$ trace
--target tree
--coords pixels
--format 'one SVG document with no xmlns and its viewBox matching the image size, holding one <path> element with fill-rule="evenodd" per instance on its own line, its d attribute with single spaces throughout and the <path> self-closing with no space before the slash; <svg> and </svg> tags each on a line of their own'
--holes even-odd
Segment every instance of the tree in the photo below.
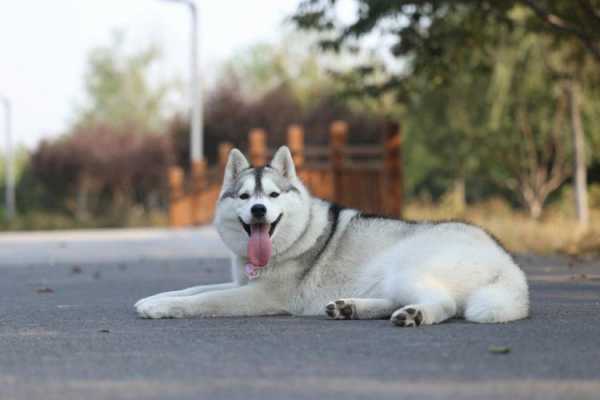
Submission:
<svg viewBox="0 0 600 400">
<path fill-rule="evenodd" d="M 570 81 L 568 87 L 568 91 L 570 110 L 573 138 L 574 150 L 574 169 L 575 205 L 580 228 L 587 231 L 589 224 L 589 210 L 587 190 L 587 178 L 585 148 L 586 148 L 581 115 L 581 90 L 577 81 Z"/>
<path fill-rule="evenodd" d="M 259 43 L 244 50 L 233 56 L 223 67 L 223 75 L 220 82 L 232 81 L 238 84 L 236 88 L 244 98 L 255 100 L 263 96 L 268 92 L 283 86 L 287 87 L 296 99 L 303 105 L 307 105 L 317 93 L 331 90 L 331 79 L 326 73 L 326 64 L 322 57 L 318 56 L 314 48 L 310 46 L 306 35 L 296 33 L 285 37 L 276 45 Z"/>
<path fill-rule="evenodd" d="M 560 39 L 577 39 L 585 49 L 588 52 L 600 63 L 600 2 L 596 0 L 579 0 L 575 2 L 567 0 L 553 0 L 549 1 L 531 0 L 518 0 L 516 3 L 525 5 L 533 11 L 538 18 L 538 22 L 546 32 L 550 32 Z"/>
<path fill-rule="evenodd" d="M 121 32 L 115 32 L 109 45 L 96 48 L 89 54 L 87 71 L 85 77 L 85 100 L 76 111 L 74 126 L 90 126 L 97 123 L 114 126 L 133 125 L 141 132 L 159 129 L 165 119 L 165 104 L 167 96 L 174 86 L 174 82 L 159 82 L 151 76 L 152 70 L 160 59 L 161 54 L 160 49 L 157 45 L 151 44 L 139 51 L 128 53 L 125 48 L 125 35 Z"/>
<path fill-rule="evenodd" d="M 306 0 L 301 3 L 293 19 L 299 28 L 317 30 L 322 34 L 321 46 L 337 50 L 348 45 L 357 46 L 362 38 L 374 32 L 381 33 L 392 55 L 406 61 L 406 67 L 399 73 L 393 73 L 379 85 L 379 92 L 394 90 L 402 102 L 410 98 L 414 80 L 423 79 L 441 87 L 451 87 L 464 71 L 473 74 L 486 74 L 486 68 L 494 68 L 494 74 L 502 75 L 511 69 L 511 65 L 499 63 L 491 66 L 489 61 L 508 49 L 503 43 L 517 30 L 529 35 L 527 39 L 544 42 L 547 54 L 541 54 L 546 63 L 553 57 L 559 59 L 563 68 L 554 70 L 546 94 L 550 99 L 559 81 L 572 81 L 582 85 L 583 75 L 581 71 L 590 58 L 600 61 L 599 43 L 600 35 L 600 2 L 593 0 L 572 1 L 560 0 L 519 0 L 500 2 L 483 0 L 435 1 L 397 1 L 357 0 L 358 13 L 354 22 L 343 24 L 337 17 L 335 10 L 336 0 Z M 514 93 L 508 96 L 493 98 L 490 121 L 499 121 L 499 110 L 507 111 L 506 103 Z M 561 173 L 550 179 L 551 185 L 538 185 L 538 195 L 528 197 L 537 198 L 536 203 L 546 197 L 545 192 L 563 181 L 565 176 Z M 523 121 L 532 119 L 531 114 L 520 111 L 521 117 L 512 121 L 513 132 L 523 132 Z M 585 172 L 583 149 L 573 157 L 578 163 L 575 170 Z M 456 93 L 448 107 L 461 108 L 465 106 Z M 579 145 L 573 148 L 585 148 L 583 128 L 579 128 Z M 581 197 L 585 197 L 584 179 L 576 179 Z M 534 132 L 550 139 L 537 128 Z M 461 141 L 468 140 L 463 129 Z M 573 127 L 583 125 L 572 120 Z M 580 113 L 570 112 L 571 119 Z M 544 173 L 547 179 L 553 174 Z M 557 143 L 554 138 L 547 143 Z M 509 112 L 515 118 L 517 113 Z M 552 148 L 556 145 L 541 146 Z"/>
<path fill-rule="evenodd" d="M 525 7 L 531 11 L 522 22 L 531 33 L 545 32 L 558 40 L 577 41 L 584 49 L 600 62 L 600 0 L 513 0 L 505 1 L 483 0 L 398 0 L 394 1 L 376 0 L 357 0 L 358 10 L 357 18 L 349 24 L 341 24 L 335 12 L 336 0 L 303 0 L 292 19 L 302 29 L 313 29 L 328 33 L 328 37 L 322 43 L 326 46 L 338 48 L 350 39 L 364 36 L 375 31 L 385 32 L 395 38 L 391 47 L 395 55 L 408 54 L 420 49 L 429 52 L 433 55 L 445 51 L 449 40 L 464 44 L 484 43 L 490 37 L 478 37 L 482 27 L 489 23 L 500 23 L 510 27 L 514 26 L 515 22 L 511 15 L 517 6 Z M 458 14 L 462 17 L 465 25 L 445 25 L 451 29 L 439 30 L 434 29 L 441 20 Z"/>
</svg>

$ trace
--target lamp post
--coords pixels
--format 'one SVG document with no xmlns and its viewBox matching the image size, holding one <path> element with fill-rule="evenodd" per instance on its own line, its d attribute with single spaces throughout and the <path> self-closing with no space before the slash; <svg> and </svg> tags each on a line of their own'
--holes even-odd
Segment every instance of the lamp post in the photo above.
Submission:
<svg viewBox="0 0 600 400">
<path fill-rule="evenodd" d="M 196 4 L 193 0 L 162 0 L 165 1 L 180 3 L 188 6 L 191 15 L 190 58 L 190 95 L 191 101 L 190 124 L 191 128 L 190 147 L 190 158 L 192 163 L 204 160 L 203 147 L 203 115 L 202 90 L 198 73 L 198 61 L 199 55 L 198 46 L 199 42 L 198 33 L 198 12 Z"/>
<path fill-rule="evenodd" d="M 7 220 L 12 220 L 15 214 L 15 185 L 13 167 L 13 155 L 11 131 L 11 103 L 7 97 L 0 95 L 0 100 L 4 106 L 5 122 L 5 143 L 6 147 L 5 166 L 5 211 Z"/>
</svg>

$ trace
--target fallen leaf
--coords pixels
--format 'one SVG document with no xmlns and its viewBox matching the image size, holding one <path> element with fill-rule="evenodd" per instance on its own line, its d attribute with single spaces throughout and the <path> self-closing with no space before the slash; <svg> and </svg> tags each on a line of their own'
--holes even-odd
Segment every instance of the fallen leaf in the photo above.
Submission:
<svg viewBox="0 0 600 400">
<path fill-rule="evenodd" d="M 511 350 L 510 347 L 504 346 L 495 346 L 491 345 L 493 346 L 489 346 L 488 351 L 493 354 L 506 354 L 510 353 Z"/>
</svg>

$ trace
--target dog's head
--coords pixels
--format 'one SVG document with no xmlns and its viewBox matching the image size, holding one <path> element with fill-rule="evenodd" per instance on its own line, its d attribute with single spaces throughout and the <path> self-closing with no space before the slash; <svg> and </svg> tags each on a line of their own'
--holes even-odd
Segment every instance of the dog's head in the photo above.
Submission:
<svg viewBox="0 0 600 400">
<path fill-rule="evenodd" d="M 215 224 L 220 235 L 224 242 L 235 254 L 247 258 L 252 265 L 259 267 L 267 265 L 272 255 L 282 254 L 299 238 L 308 222 L 310 205 L 309 194 L 297 176 L 293 160 L 288 148 L 284 146 L 277 150 L 270 164 L 263 167 L 252 168 L 240 150 L 234 149 L 230 152 L 225 172 L 223 185 L 216 209 Z"/>
</svg>

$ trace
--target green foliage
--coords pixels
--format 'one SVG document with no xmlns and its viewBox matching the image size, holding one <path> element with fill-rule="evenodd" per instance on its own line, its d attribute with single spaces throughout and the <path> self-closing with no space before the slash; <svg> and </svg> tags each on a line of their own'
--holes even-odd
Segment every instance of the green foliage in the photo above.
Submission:
<svg viewBox="0 0 600 400">
<path fill-rule="evenodd" d="M 18 181 L 23 172 L 26 167 L 28 160 L 29 153 L 25 147 L 19 147 L 13 150 L 13 154 L 14 170 L 15 180 Z M 5 184 L 6 174 L 6 155 L 0 152 L 0 186 L 3 186 Z"/>
<path fill-rule="evenodd" d="M 296 13 L 292 18 L 298 27 L 326 33 L 321 45 L 328 48 L 339 49 L 350 40 L 376 32 L 390 33 L 393 40 L 390 48 L 396 56 L 410 56 L 418 54 L 420 59 L 429 58 L 436 63 L 435 67 L 451 68 L 451 64 L 444 62 L 482 45 L 494 41 L 494 37 L 485 35 L 487 26 L 501 24 L 511 29 L 518 25 L 525 26 L 529 32 L 550 34 L 556 42 L 567 41 L 588 53 L 600 62 L 600 0 L 582 0 L 574 2 L 570 0 L 512 0 L 506 1 L 484 0 L 397 0 L 393 1 L 371 0 L 357 0 L 358 10 L 357 18 L 349 24 L 342 24 L 334 11 L 339 0 L 304 0 L 300 4 Z"/>
<path fill-rule="evenodd" d="M 113 126 L 126 125 L 135 125 L 145 131 L 150 131 L 158 129 L 162 126 L 165 116 L 165 104 L 167 96 L 174 86 L 174 82 L 160 82 L 151 76 L 153 69 L 160 59 L 161 53 L 159 46 L 151 44 L 139 51 L 127 52 L 125 46 L 125 35 L 121 32 L 115 32 L 110 45 L 98 47 L 91 51 L 88 60 L 88 67 L 85 78 L 85 101 L 76 111 L 74 126 L 89 126 L 95 124 L 109 124 Z"/>
<path fill-rule="evenodd" d="M 338 51 L 351 47 L 368 47 L 368 38 L 376 34 L 402 67 L 391 69 L 389 63 L 367 63 L 349 73 L 343 73 L 341 79 L 358 96 L 369 96 L 379 101 L 393 94 L 396 102 L 390 106 L 403 123 L 407 136 L 405 149 L 409 190 L 418 193 L 423 191 L 435 197 L 452 188 L 455 181 L 467 180 L 468 195 L 473 199 L 498 192 L 506 195 L 506 187 L 512 191 L 511 200 L 519 200 L 529 207 L 538 206 L 568 175 L 569 131 L 565 107 L 565 92 L 570 82 L 577 81 L 585 88 L 583 108 L 586 128 L 593 148 L 597 148 L 600 134 L 596 128 L 598 120 L 598 64 L 600 57 L 597 46 L 600 35 L 600 2 L 587 0 L 575 3 L 564 0 L 544 1 L 404 1 L 357 0 L 358 12 L 353 22 L 344 23 L 336 15 L 337 0 L 304 0 L 292 19 L 300 29 L 319 31 L 322 48 Z M 599 162 L 598 152 L 592 155 Z"/>
<path fill-rule="evenodd" d="M 315 49 L 308 45 L 308 38 L 304 35 L 298 33 L 287 36 L 279 43 L 275 45 L 263 43 L 257 44 L 246 49 L 233 56 L 222 68 L 223 72 L 220 81 L 221 87 L 226 82 L 235 83 L 236 89 L 240 91 L 241 96 L 250 100 L 256 100 L 277 88 L 285 86 L 302 106 L 307 106 L 317 94 L 330 92 L 332 83 L 325 70 L 324 59 Z"/>
<path fill-rule="evenodd" d="M 167 211 L 155 210 L 147 212 L 137 209 L 133 209 L 125 215 L 101 216 L 96 216 L 95 218 L 82 220 L 66 213 L 51 210 L 37 209 L 19 213 L 11 222 L 5 221 L 2 215 L 2 210 L 0 207 L 0 229 L 4 231 L 41 230 L 87 229 L 98 228 L 136 227 L 159 226 L 168 226 L 168 220 Z"/>
</svg>

